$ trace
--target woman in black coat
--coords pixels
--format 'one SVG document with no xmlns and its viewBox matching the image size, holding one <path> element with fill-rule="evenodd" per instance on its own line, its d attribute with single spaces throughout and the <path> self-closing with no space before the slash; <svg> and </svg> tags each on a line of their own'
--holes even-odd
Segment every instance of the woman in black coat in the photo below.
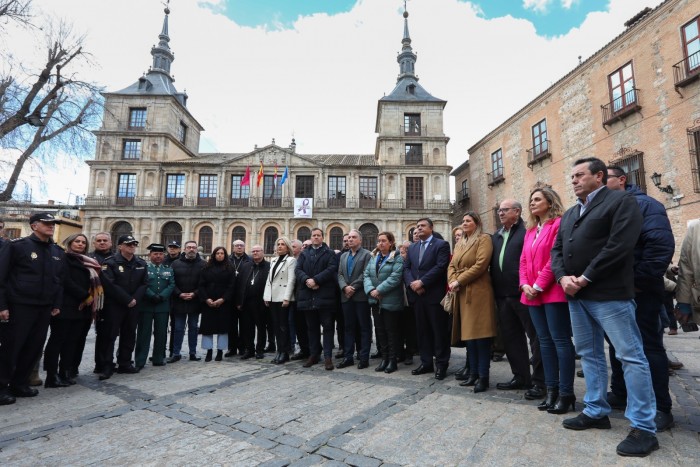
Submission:
<svg viewBox="0 0 700 467">
<path fill-rule="evenodd" d="M 217 350 L 216 361 L 221 361 L 223 356 L 223 350 L 228 348 L 228 332 L 231 324 L 233 289 L 235 273 L 224 247 L 216 247 L 210 257 L 200 276 L 198 295 L 203 304 L 200 328 L 202 336 L 202 348 L 207 350 L 205 361 L 212 361 L 213 343 L 213 335 L 217 334 Z"/>
<path fill-rule="evenodd" d="M 66 249 L 67 270 L 63 281 L 64 292 L 59 314 L 51 318 L 50 325 L 51 332 L 44 351 L 44 368 L 47 373 L 45 388 L 65 387 L 75 383 L 71 376 L 77 368 L 72 368 L 78 349 L 84 348 L 85 335 L 83 330 L 93 318 L 93 314 L 101 308 L 103 295 L 98 275 L 101 267 L 97 261 L 84 255 L 89 249 L 87 236 L 80 234 L 75 234 L 68 237 L 63 243 Z"/>
</svg>

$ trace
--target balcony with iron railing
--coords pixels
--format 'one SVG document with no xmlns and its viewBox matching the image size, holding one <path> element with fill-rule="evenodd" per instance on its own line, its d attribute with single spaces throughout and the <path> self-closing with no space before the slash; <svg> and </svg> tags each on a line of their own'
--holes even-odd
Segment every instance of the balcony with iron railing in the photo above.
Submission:
<svg viewBox="0 0 700 467">
<path fill-rule="evenodd" d="M 615 99 L 608 104 L 601 106 L 603 123 L 603 127 L 609 125 L 616 121 L 620 120 L 636 112 L 640 111 L 642 107 L 639 103 L 639 89 L 635 88 L 632 88 L 623 95 Z"/>
<path fill-rule="evenodd" d="M 527 154 L 527 163 L 530 168 L 535 164 L 543 161 L 551 157 L 550 146 L 550 140 L 544 140 L 544 141 L 536 145 L 531 148 L 526 150 Z"/>
<path fill-rule="evenodd" d="M 488 187 L 492 187 L 496 185 L 505 181 L 503 167 L 499 167 L 499 168 L 487 174 L 487 182 Z"/>
<path fill-rule="evenodd" d="M 461 202 L 462 201 L 469 199 L 469 189 L 467 188 L 463 188 L 463 189 L 459 191 L 456 193 L 457 201 Z"/>
<path fill-rule="evenodd" d="M 688 85 L 699 78 L 700 78 L 700 51 L 699 51 L 685 58 L 673 66 L 674 84 L 677 89 Z"/>
</svg>

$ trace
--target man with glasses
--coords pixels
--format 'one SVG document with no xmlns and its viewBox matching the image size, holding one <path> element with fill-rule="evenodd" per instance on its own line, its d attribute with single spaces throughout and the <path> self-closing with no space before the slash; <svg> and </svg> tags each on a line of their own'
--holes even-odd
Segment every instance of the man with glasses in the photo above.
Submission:
<svg viewBox="0 0 700 467">
<path fill-rule="evenodd" d="M 146 262 L 134 254 L 139 243 L 132 235 L 121 235 L 118 240 L 118 252 L 104 262 L 101 275 L 101 279 L 105 292 L 105 303 L 98 322 L 98 333 L 102 334 L 99 352 L 100 365 L 102 372 L 98 379 L 103 380 L 109 379 L 114 374 L 114 353 L 115 341 L 119 336 L 119 343 L 117 355 L 117 373 L 133 374 L 139 371 L 132 363 L 132 355 L 134 350 L 138 320 L 138 310 L 137 306 L 141 301 L 145 293 L 148 279 Z"/>
<path fill-rule="evenodd" d="M 545 395 L 544 374 L 537 335 L 531 320 L 528 308 L 520 302 L 521 295 L 519 276 L 520 261 L 526 230 L 524 222 L 521 217 L 522 207 L 518 200 L 506 199 L 499 204 L 498 214 L 502 227 L 492 236 L 493 248 L 490 270 L 497 310 L 497 314 L 502 341 L 513 376 L 511 381 L 497 384 L 497 390 L 516 390 L 525 389 L 525 398 L 529 400 L 542 399 Z M 528 349 L 528 338 L 530 343 L 531 359 Z M 532 361 L 532 375 L 529 369 Z"/>
</svg>

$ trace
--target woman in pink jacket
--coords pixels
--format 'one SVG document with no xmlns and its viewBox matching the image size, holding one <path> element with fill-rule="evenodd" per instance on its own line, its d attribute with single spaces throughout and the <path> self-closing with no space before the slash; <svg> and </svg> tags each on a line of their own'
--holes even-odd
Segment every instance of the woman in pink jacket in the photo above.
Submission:
<svg viewBox="0 0 700 467">
<path fill-rule="evenodd" d="M 570 407 L 574 410 L 575 398 L 573 387 L 575 367 L 575 352 L 571 337 L 572 333 L 569 311 L 565 295 L 561 287 L 557 284 L 551 268 L 551 249 L 556 239 L 564 209 L 559 195 L 549 187 L 538 187 L 531 192 L 529 206 L 530 213 L 520 261 L 520 287 L 522 291 L 521 302 L 529 307 L 529 312 L 539 340 L 547 390 L 546 398 L 538 405 L 538 410 L 546 410 L 550 413 L 559 414 L 567 413 Z"/>
</svg>

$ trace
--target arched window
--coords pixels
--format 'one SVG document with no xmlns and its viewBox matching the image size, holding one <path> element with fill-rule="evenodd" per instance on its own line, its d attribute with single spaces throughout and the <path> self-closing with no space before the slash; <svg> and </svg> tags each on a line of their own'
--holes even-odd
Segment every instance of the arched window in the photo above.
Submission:
<svg viewBox="0 0 700 467">
<path fill-rule="evenodd" d="M 271 255 L 275 253 L 275 244 L 278 237 L 278 232 L 277 228 L 273 227 L 269 227 L 265 229 L 264 236 L 264 255 Z"/>
<path fill-rule="evenodd" d="M 246 232 L 245 228 L 241 226 L 238 226 L 233 229 L 232 234 L 232 242 L 238 240 L 240 240 L 244 242 L 246 241 Z"/>
<path fill-rule="evenodd" d="M 199 239 L 198 243 L 201 248 L 203 253 L 210 254 L 212 250 L 213 232 L 212 228 L 208 226 L 205 226 L 199 229 Z"/>
<path fill-rule="evenodd" d="M 133 229 L 130 223 L 123 221 L 121 221 L 114 224 L 111 231 L 112 243 L 115 249 L 118 243 L 118 238 L 123 235 L 133 234 Z"/>
<path fill-rule="evenodd" d="M 415 227 L 412 227 L 409 231 L 408 235 L 408 239 L 412 244 L 414 240 L 413 240 L 415 229 Z"/>
<path fill-rule="evenodd" d="M 377 236 L 379 232 L 378 228 L 374 224 L 370 223 L 366 223 L 361 226 L 359 230 L 362 235 L 362 247 L 370 251 L 374 250 L 376 248 L 377 240 Z"/>
<path fill-rule="evenodd" d="M 311 231 L 308 227 L 304 226 L 303 226 L 298 229 L 297 234 L 297 239 L 302 242 L 311 238 Z"/>
<path fill-rule="evenodd" d="M 168 222 L 163 225 L 161 232 L 161 243 L 167 246 L 171 242 L 175 241 L 182 246 L 182 228 L 180 224 L 176 222 Z"/>
<path fill-rule="evenodd" d="M 343 241 L 342 243 L 344 233 L 340 227 L 334 227 L 330 230 L 329 237 L 329 247 L 334 250 L 342 250 L 343 246 Z"/>
</svg>

